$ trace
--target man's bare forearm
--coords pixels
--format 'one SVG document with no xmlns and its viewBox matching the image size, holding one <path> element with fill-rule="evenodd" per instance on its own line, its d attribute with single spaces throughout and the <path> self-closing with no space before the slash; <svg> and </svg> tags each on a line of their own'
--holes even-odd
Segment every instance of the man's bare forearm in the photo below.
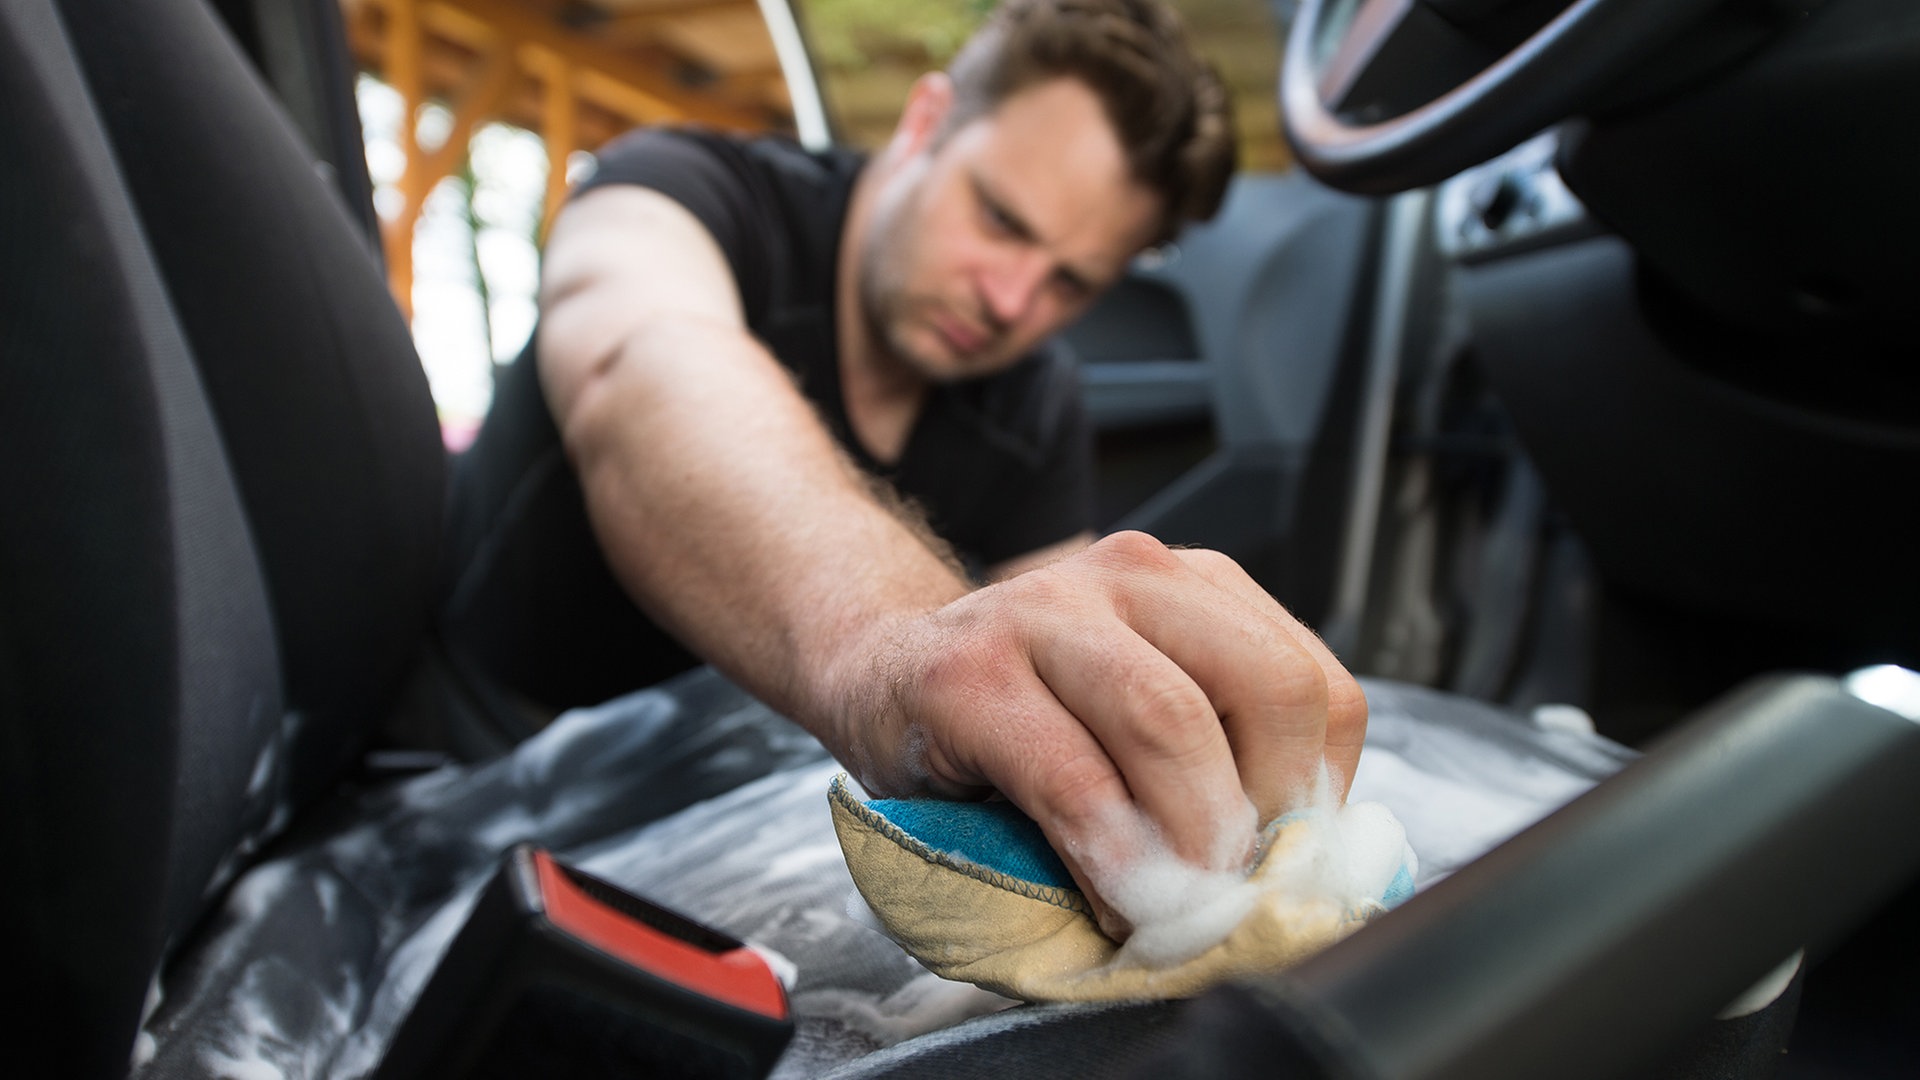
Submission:
<svg viewBox="0 0 1920 1080">
<path fill-rule="evenodd" d="M 617 346 L 573 392 L 562 433 L 582 482 L 597 538 L 624 585 L 652 615 L 711 661 L 842 751 L 848 734 L 834 729 L 844 673 L 852 657 L 869 653 L 888 620 L 933 610 L 963 594 L 968 585 L 910 524 L 876 498 L 771 357 L 744 330 L 695 316 L 651 318 Z"/>
</svg>

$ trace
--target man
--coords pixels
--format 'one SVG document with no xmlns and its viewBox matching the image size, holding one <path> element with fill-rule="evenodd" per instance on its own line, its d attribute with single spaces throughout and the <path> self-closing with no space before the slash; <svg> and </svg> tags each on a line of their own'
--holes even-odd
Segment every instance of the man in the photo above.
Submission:
<svg viewBox="0 0 1920 1080">
<path fill-rule="evenodd" d="M 1078 422 L 1054 367 L 1028 356 L 1120 276 L 1132 255 L 1216 208 L 1232 161 L 1220 84 L 1190 53 L 1177 20 L 1154 0 L 1011 0 L 943 73 L 918 81 L 888 147 L 846 180 L 845 208 L 817 273 L 807 273 L 806 239 L 769 247 L 754 227 L 766 217 L 728 201 L 818 210 L 834 166 L 796 158 L 718 169 L 716 185 L 620 182 L 630 164 L 617 151 L 556 221 L 545 253 L 539 330 L 458 481 L 454 529 L 476 536 L 460 558 L 446 625 L 454 650 L 526 694 L 552 669 L 637 671 L 635 643 L 564 639 L 580 609 L 527 618 L 528 596 L 563 595 L 576 567 L 517 537 L 570 514 L 630 599 L 662 628 L 816 734 L 872 791 L 972 797 L 997 789 L 1037 819 L 1115 933 L 1126 929 L 1102 887 L 1160 840 L 1189 862 L 1222 869 L 1248 857 L 1255 825 L 1305 797 L 1326 760 L 1342 795 L 1359 753 L 1366 707 L 1355 682 L 1313 637 L 1225 557 L 1122 534 L 1085 548 L 1084 524 L 994 560 L 1002 581 L 978 590 L 919 521 L 855 464 L 902 462 L 933 420 L 969 403 L 982 449 L 1012 443 L 1011 457 L 1046 459 Z M 797 293 L 817 296 L 829 363 L 791 373 L 776 352 L 809 329 L 777 317 Z M 726 144 L 655 137 L 654 152 L 728 161 Z M 1038 513 L 1052 490 L 1045 475 L 1004 500 Z M 954 396 L 984 384 L 1018 393 L 1012 402 Z M 517 590 L 491 587 L 514 573 L 534 584 Z M 934 526 L 958 515 L 934 504 Z"/>
</svg>

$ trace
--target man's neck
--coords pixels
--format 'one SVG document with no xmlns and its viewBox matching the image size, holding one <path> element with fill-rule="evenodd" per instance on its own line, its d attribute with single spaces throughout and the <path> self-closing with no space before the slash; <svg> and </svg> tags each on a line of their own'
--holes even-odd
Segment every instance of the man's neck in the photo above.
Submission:
<svg viewBox="0 0 1920 1080">
<path fill-rule="evenodd" d="M 836 325 L 842 402 L 854 437 L 876 461 L 890 465 L 899 460 L 930 389 L 924 377 L 890 355 L 861 311 L 860 265 L 875 183 L 876 162 L 861 170 L 856 179 L 842 231 L 836 277 Z"/>
</svg>

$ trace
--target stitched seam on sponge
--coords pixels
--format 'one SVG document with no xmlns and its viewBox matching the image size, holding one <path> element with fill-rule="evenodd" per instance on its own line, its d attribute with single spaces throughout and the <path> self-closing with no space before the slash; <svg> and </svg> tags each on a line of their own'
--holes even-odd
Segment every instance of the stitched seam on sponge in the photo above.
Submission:
<svg viewBox="0 0 1920 1080">
<path fill-rule="evenodd" d="M 861 822 L 909 853 L 1005 891 L 1081 914 L 1092 915 L 1091 907 L 1079 891 L 1024 880 L 934 848 L 908 833 L 853 795 L 847 784 L 848 776 L 843 773 L 835 777 L 830 787 L 829 797 L 856 815 Z"/>
</svg>

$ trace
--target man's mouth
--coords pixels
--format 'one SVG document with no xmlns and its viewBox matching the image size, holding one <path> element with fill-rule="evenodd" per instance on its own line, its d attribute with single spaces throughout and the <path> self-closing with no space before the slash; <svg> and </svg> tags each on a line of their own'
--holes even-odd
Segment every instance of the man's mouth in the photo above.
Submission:
<svg viewBox="0 0 1920 1080">
<path fill-rule="evenodd" d="M 934 328 L 956 353 L 963 355 L 975 353 L 988 343 L 991 335 L 967 320 L 947 312 L 940 312 L 933 315 Z"/>
</svg>

